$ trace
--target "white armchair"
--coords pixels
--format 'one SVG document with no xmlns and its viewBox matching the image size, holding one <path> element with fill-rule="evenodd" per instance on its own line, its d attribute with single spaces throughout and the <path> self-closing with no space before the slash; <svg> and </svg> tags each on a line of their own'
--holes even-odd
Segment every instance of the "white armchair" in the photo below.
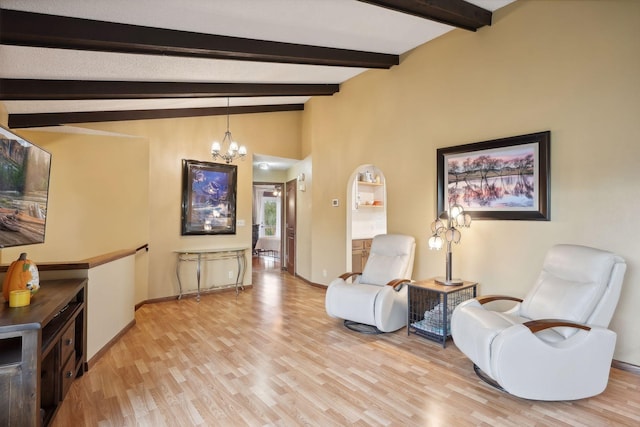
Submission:
<svg viewBox="0 0 640 427">
<path fill-rule="evenodd" d="M 509 393 L 523 398 L 549 401 L 581 399 L 599 394 L 606 388 L 617 335 L 607 328 L 617 305 L 626 268 L 624 260 L 613 253 L 578 245 L 558 245 L 551 248 L 546 255 L 542 270 L 536 282 L 524 299 L 499 296 L 480 297 L 463 302 L 454 310 L 451 321 L 451 331 L 455 344 L 474 364 L 474 368 L 480 377 Z M 516 301 L 516 306 L 506 312 L 492 311 L 487 303 L 503 299 Z"/>
<path fill-rule="evenodd" d="M 345 273 L 331 282 L 326 292 L 325 307 L 329 316 L 344 319 L 345 326 L 356 331 L 373 333 L 390 332 L 406 326 L 407 318 L 407 287 L 403 284 L 410 281 L 413 269 L 415 246 L 415 239 L 410 236 L 386 234 L 374 236 L 366 264 L 362 273 Z M 354 278 L 353 284 L 346 281 L 350 278 Z"/>
</svg>

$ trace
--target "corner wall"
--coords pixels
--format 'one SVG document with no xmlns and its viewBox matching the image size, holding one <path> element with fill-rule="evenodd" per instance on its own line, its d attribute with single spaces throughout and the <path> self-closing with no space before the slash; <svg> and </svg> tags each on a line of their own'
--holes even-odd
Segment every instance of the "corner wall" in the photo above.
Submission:
<svg viewBox="0 0 640 427">
<path fill-rule="evenodd" d="M 548 2 L 520 0 L 494 13 L 494 24 L 475 33 L 456 30 L 406 54 L 399 65 L 389 70 L 371 70 L 343 84 L 339 93 L 330 98 L 314 98 L 305 105 L 303 145 L 312 147 L 314 176 L 313 219 L 311 234 L 311 281 L 325 284 L 346 270 L 346 211 L 331 208 L 330 198 L 346 199 L 349 173 L 363 162 L 378 165 L 387 178 L 388 232 L 410 234 L 417 238 L 415 280 L 444 274 L 444 254 L 427 250 L 429 227 L 436 214 L 436 148 L 551 130 L 551 221 L 477 221 L 463 231 L 462 242 L 453 249 L 454 275 L 479 282 L 481 294 L 497 293 L 523 296 L 537 277 L 546 250 L 555 243 L 576 243 L 610 250 L 623 256 L 628 264 L 624 290 L 610 328 L 619 333 L 615 359 L 640 366 L 640 336 L 635 332 L 636 314 L 640 308 L 640 257 L 635 236 L 640 236 L 640 224 L 635 217 L 640 208 L 637 185 L 640 180 L 640 86 L 637 79 L 640 74 L 640 2 L 621 1 L 558 1 Z"/>
<path fill-rule="evenodd" d="M 296 198 L 296 262 L 295 269 L 296 275 L 306 279 L 311 278 L 311 263 L 312 255 L 311 234 L 313 218 L 313 185 L 312 160 L 310 155 L 287 170 L 287 182 L 296 179 L 300 174 L 304 174 L 305 178 L 303 182 L 297 181 Z M 300 184 L 303 184 L 304 191 L 301 189 Z"/>
</svg>

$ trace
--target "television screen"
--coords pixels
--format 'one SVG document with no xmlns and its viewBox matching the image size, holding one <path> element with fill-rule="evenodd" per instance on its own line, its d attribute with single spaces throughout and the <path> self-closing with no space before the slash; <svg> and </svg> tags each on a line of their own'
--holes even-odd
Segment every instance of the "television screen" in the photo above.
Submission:
<svg viewBox="0 0 640 427">
<path fill-rule="evenodd" d="M 44 242 L 50 172 L 51 154 L 37 146 L 16 135 L 0 125 L 0 248 L 40 243 Z"/>
</svg>

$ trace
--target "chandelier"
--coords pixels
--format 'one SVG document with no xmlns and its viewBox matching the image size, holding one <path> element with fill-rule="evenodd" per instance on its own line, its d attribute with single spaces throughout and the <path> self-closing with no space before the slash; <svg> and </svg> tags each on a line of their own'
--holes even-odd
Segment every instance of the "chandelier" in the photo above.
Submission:
<svg viewBox="0 0 640 427">
<path fill-rule="evenodd" d="M 446 240 L 447 251 L 446 258 L 446 278 L 435 278 L 436 282 L 443 285 L 460 285 L 464 282 L 459 279 L 452 279 L 452 260 L 451 243 L 459 244 L 461 237 L 461 232 L 457 227 L 469 227 L 471 223 L 471 217 L 458 203 L 450 207 L 448 212 L 441 212 L 437 219 L 431 225 L 431 230 L 433 234 L 429 239 L 428 244 L 429 248 L 433 250 L 441 250 Z"/>
<path fill-rule="evenodd" d="M 229 164 L 237 159 L 243 159 L 247 154 L 247 148 L 243 145 L 239 146 L 237 142 L 233 140 L 232 134 L 229 129 L 229 98 L 227 98 L 227 129 L 221 144 L 217 140 L 212 143 L 211 153 L 214 160 L 221 159 L 227 164 Z"/>
</svg>

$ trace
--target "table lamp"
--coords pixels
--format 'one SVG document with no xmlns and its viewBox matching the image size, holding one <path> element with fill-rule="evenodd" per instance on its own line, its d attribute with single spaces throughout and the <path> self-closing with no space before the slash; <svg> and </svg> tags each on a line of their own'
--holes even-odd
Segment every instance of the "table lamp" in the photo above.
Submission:
<svg viewBox="0 0 640 427">
<path fill-rule="evenodd" d="M 471 223 L 471 216 L 464 211 L 463 207 L 458 204 L 453 204 L 448 211 L 443 211 L 431 225 L 432 236 L 429 239 L 428 244 L 430 249 L 435 250 L 441 250 L 446 240 L 446 277 L 436 277 L 435 282 L 444 285 L 460 285 L 464 282 L 460 279 L 452 279 L 452 254 L 451 247 L 452 243 L 458 244 L 461 238 L 461 234 L 458 228 L 465 227 L 469 227 Z"/>
</svg>

